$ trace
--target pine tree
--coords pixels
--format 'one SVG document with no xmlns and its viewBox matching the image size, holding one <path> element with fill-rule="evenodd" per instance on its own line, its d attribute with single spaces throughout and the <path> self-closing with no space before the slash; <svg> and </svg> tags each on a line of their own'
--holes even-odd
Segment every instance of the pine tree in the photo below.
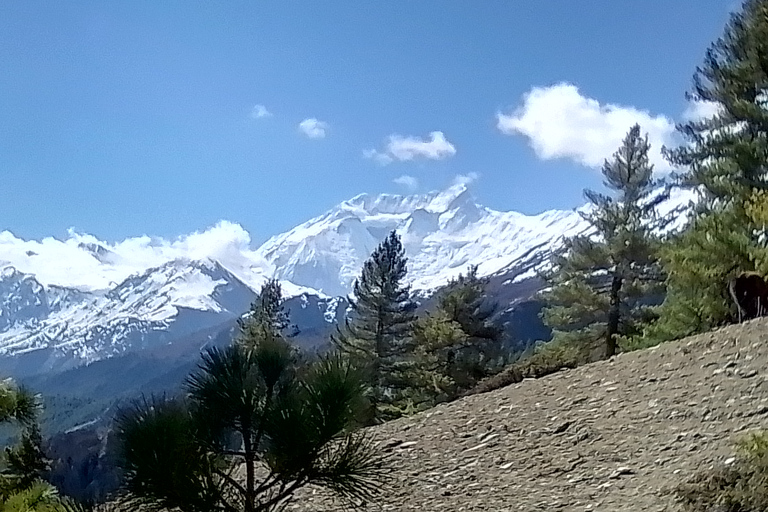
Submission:
<svg viewBox="0 0 768 512">
<path fill-rule="evenodd" d="M 247 316 L 239 321 L 241 330 L 239 341 L 249 347 L 260 340 L 269 339 L 281 339 L 285 337 L 290 325 L 289 317 L 284 308 L 281 286 L 277 280 L 271 279 L 263 285 Z"/>
<path fill-rule="evenodd" d="M 38 415 L 41 405 L 37 396 L 22 388 L 15 385 L 9 378 L 0 382 L 0 424 L 15 424 L 20 427 L 21 439 L 15 446 L 7 446 L 4 451 L 0 476 L 0 507 L 3 511 L 36 512 L 83 512 L 83 508 L 67 498 L 61 497 L 53 486 L 41 480 L 50 462 L 45 455 L 42 448 L 42 439 L 38 422 Z"/>
<path fill-rule="evenodd" d="M 747 0 L 739 11 L 731 15 L 723 34 L 708 50 L 703 65 L 696 70 L 690 100 L 710 103 L 716 112 L 708 118 L 690 121 L 677 127 L 686 144 L 666 152 L 668 160 L 686 170 L 681 176 L 683 184 L 697 188 L 702 196 L 688 230 L 664 253 L 664 265 L 668 275 L 668 295 L 661 310 L 659 323 L 648 331 L 651 338 L 670 339 L 712 328 L 735 317 L 735 309 L 727 294 L 726 282 L 735 273 L 755 270 L 755 251 L 762 250 L 756 226 L 746 210 L 756 191 L 768 189 L 768 0 Z"/>
<path fill-rule="evenodd" d="M 417 304 L 410 298 L 410 286 L 404 284 L 407 271 L 407 259 L 399 237 L 393 230 L 364 263 L 360 276 L 354 283 L 354 298 L 350 298 L 350 312 L 343 328 L 339 329 L 333 340 L 338 349 L 358 367 L 362 369 L 370 386 L 370 397 L 375 410 L 372 421 L 397 416 L 407 404 L 406 391 L 409 373 L 413 371 L 413 362 L 409 355 L 412 351 L 412 332 Z"/>
<path fill-rule="evenodd" d="M 459 387 L 454 377 L 456 357 L 456 351 L 464 347 L 467 342 L 467 335 L 459 323 L 452 319 L 443 311 L 438 309 L 418 319 L 414 325 L 414 357 L 418 369 L 412 373 L 411 385 L 412 393 L 417 409 L 426 409 L 442 402 L 451 400 L 459 394 Z"/>
<path fill-rule="evenodd" d="M 119 412 L 116 428 L 128 494 L 125 501 L 126 509 L 243 512 L 266 512 L 286 509 L 298 488 L 309 485 L 324 487 L 341 500 L 343 505 L 369 501 L 378 494 L 386 477 L 383 458 L 367 436 L 356 431 L 364 404 L 365 385 L 358 372 L 336 354 L 302 365 L 281 332 L 289 322 L 283 311 L 280 287 L 274 280 L 265 284 L 242 328 L 238 341 L 225 349 L 211 348 L 204 353 L 197 371 L 189 376 L 185 384 L 186 398 L 170 400 L 156 398 L 140 400 Z"/>
<path fill-rule="evenodd" d="M 429 389 L 437 392 L 433 399 L 437 401 L 452 399 L 472 388 L 481 380 L 500 371 L 509 360 L 503 342 L 503 329 L 491 321 L 498 304 L 489 300 L 487 291 L 488 279 L 477 277 L 477 266 L 471 266 L 466 275 L 462 274 L 451 280 L 439 296 L 437 309 L 418 321 L 414 337 L 417 344 L 421 371 L 428 375 Z"/>
<path fill-rule="evenodd" d="M 592 226 L 594 234 L 577 236 L 566 240 L 564 251 L 554 257 L 552 272 L 548 276 L 552 288 L 544 294 L 548 304 L 543 313 L 544 320 L 554 331 L 553 341 L 574 345 L 583 350 L 584 358 L 593 358 L 597 350 L 604 358 L 616 354 L 620 338 L 637 334 L 638 324 L 648 314 L 643 300 L 655 292 L 662 280 L 655 252 L 655 233 L 663 226 L 655 211 L 656 207 L 667 195 L 659 191 L 659 183 L 653 179 L 653 167 L 647 158 L 650 147 L 647 137 L 641 137 L 639 125 L 631 128 L 622 145 L 610 161 L 606 160 L 602 169 L 605 186 L 615 194 L 610 196 L 587 190 L 585 194 L 591 204 L 591 209 L 582 215 Z"/>
</svg>

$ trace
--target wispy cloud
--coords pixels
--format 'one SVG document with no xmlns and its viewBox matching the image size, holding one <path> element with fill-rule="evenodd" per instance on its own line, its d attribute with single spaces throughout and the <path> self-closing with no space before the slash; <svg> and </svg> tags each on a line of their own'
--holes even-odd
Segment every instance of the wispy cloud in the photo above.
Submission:
<svg viewBox="0 0 768 512">
<path fill-rule="evenodd" d="M 453 182 L 452 180 L 452 185 L 469 185 L 475 182 L 480 178 L 480 174 L 476 172 L 471 172 L 466 174 L 460 174 L 454 177 Z"/>
<path fill-rule="evenodd" d="M 389 135 L 384 151 L 379 151 L 375 149 L 368 149 L 363 151 L 364 157 L 372 159 L 383 165 L 396 161 L 411 161 L 419 159 L 441 160 L 451 157 L 457 153 L 454 145 L 448 141 L 442 131 L 434 131 L 429 134 L 428 140 L 412 136 L 405 137 L 397 134 Z"/>
<path fill-rule="evenodd" d="M 394 179 L 393 182 L 404 187 L 410 191 L 415 191 L 418 187 L 419 183 L 416 177 L 408 175 L 403 175 Z"/>
<path fill-rule="evenodd" d="M 367 149 L 362 151 L 365 158 L 371 159 L 375 161 L 381 165 L 386 165 L 390 163 L 394 160 L 389 154 L 380 152 L 374 149 Z"/>
<path fill-rule="evenodd" d="M 264 105 L 258 104 L 253 106 L 250 116 L 254 119 L 258 119 L 270 117 L 273 115 Z"/>
<path fill-rule="evenodd" d="M 661 147 L 675 145 L 675 122 L 663 115 L 654 115 L 634 107 L 611 104 L 602 104 L 597 100 L 582 95 L 574 84 L 560 83 L 549 87 L 535 87 L 525 94 L 521 105 L 512 114 L 497 113 L 497 128 L 503 133 L 509 135 L 521 135 L 526 137 L 539 158 L 546 160 L 566 158 L 588 167 L 598 167 L 615 152 L 631 126 L 637 122 L 652 144 L 650 159 L 657 171 L 669 171 L 670 167 L 661 154 Z"/>
<path fill-rule="evenodd" d="M 299 123 L 299 130 L 305 134 L 308 137 L 312 139 L 320 139 L 324 138 L 329 127 L 328 123 L 319 120 L 315 118 L 308 118 Z"/>
</svg>

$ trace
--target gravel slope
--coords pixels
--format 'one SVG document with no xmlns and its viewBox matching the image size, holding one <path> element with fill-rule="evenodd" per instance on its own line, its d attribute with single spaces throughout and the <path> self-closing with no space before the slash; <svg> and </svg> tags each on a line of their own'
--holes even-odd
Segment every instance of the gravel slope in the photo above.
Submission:
<svg viewBox="0 0 768 512">
<path fill-rule="evenodd" d="M 468 397 L 421 414 L 373 428 L 374 435 L 391 452 L 394 484 L 379 507 L 387 511 L 572 511 L 675 511 L 668 490 L 701 468 L 724 462 L 732 453 L 732 441 L 751 430 L 768 426 L 768 320 L 758 320 L 708 333 L 535 380 L 529 380 L 489 393 Z M 307 490 L 288 508 L 300 511 L 322 511 L 339 510 L 319 492 Z"/>
</svg>

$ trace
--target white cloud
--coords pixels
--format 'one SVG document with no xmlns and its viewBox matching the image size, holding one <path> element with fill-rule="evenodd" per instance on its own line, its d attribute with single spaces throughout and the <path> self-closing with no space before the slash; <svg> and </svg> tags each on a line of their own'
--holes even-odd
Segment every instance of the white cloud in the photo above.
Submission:
<svg viewBox="0 0 768 512">
<path fill-rule="evenodd" d="M 464 175 L 460 174 L 454 177 L 453 182 L 452 180 L 452 185 L 469 185 L 475 182 L 480 178 L 480 174 L 476 172 L 471 172 Z"/>
<path fill-rule="evenodd" d="M 415 191 L 418 187 L 419 184 L 417 178 L 409 175 L 403 175 L 394 179 L 393 182 L 404 187 L 410 191 Z"/>
<path fill-rule="evenodd" d="M 273 115 L 264 105 L 258 104 L 252 108 L 251 114 L 251 118 L 255 119 L 259 119 L 269 117 Z"/>
<path fill-rule="evenodd" d="M 374 149 L 363 150 L 363 156 L 366 158 L 372 159 L 381 165 L 386 165 L 392 162 L 393 158 L 387 154 L 379 152 Z"/>
<path fill-rule="evenodd" d="M 682 115 L 684 121 L 693 121 L 709 119 L 719 113 L 720 107 L 719 103 L 704 101 L 690 101 Z"/>
<path fill-rule="evenodd" d="M 429 134 L 429 139 L 427 140 L 411 136 L 405 137 L 395 134 L 389 136 L 384 151 L 380 151 L 373 149 L 364 150 L 363 155 L 374 160 L 383 165 L 396 161 L 409 161 L 420 159 L 442 160 L 451 157 L 457 153 L 454 145 L 448 141 L 442 131 L 434 131 Z"/>
<path fill-rule="evenodd" d="M 319 120 L 315 118 L 309 118 L 302 121 L 299 125 L 299 129 L 308 137 L 312 139 L 319 139 L 324 138 L 329 127 L 328 123 Z"/>
<path fill-rule="evenodd" d="M 643 133 L 647 133 L 652 146 L 650 158 L 657 171 L 669 171 L 670 167 L 661 154 L 662 145 L 675 146 L 675 127 L 673 121 L 662 115 L 654 115 L 634 107 L 611 104 L 602 104 L 597 100 L 583 96 L 574 84 L 560 83 L 549 87 L 534 87 L 523 98 L 522 105 L 510 114 L 497 113 L 497 127 L 504 134 L 525 136 L 538 156 L 544 160 L 566 158 L 588 167 L 598 167 L 615 152 L 632 125 L 639 124 Z"/>
<path fill-rule="evenodd" d="M 177 259 L 203 260 L 208 258 L 216 260 L 247 282 L 253 283 L 260 276 L 268 276 L 272 270 L 269 264 L 258 257 L 256 252 L 250 248 L 251 238 L 248 232 L 238 224 L 226 221 L 222 221 L 207 230 L 186 235 L 173 240 L 146 236 L 135 237 L 112 243 L 100 240 L 92 235 L 78 233 L 70 228 L 67 239 L 61 240 L 50 237 L 39 240 L 24 240 L 16 237 L 9 231 L 0 232 L 0 270 L 6 262 L 22 272 L 34 274 L 41 283 L 90 289 L 105 289 L 121 282 L 129 276 Z"/>
</svg>

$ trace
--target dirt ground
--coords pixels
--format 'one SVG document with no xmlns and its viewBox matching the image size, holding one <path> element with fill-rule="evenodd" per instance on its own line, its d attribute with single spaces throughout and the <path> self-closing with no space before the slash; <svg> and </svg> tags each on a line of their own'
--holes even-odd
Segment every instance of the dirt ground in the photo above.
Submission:
<svg viewBox="0 0 768 512">
<path fill-rule="evenodd" d="M 700 469 L 727 462 L 733 454 L 733 441 L 754 429 L 768 428 L 768 320 L 758 320 L 667 344 L 535 380 L 528 380 L 485 394 L 468 397 L 412 417 L 401 419 L 372 429 L 375 436 L 391 454 L 393 485 L 376 508 L 387 511 L 604 511 L 609 512 L 676 511 L 669 490 Z M 302 511 L 340 510 L 319 491 L 305 490 L 288 509 Z"/>
</svg>

